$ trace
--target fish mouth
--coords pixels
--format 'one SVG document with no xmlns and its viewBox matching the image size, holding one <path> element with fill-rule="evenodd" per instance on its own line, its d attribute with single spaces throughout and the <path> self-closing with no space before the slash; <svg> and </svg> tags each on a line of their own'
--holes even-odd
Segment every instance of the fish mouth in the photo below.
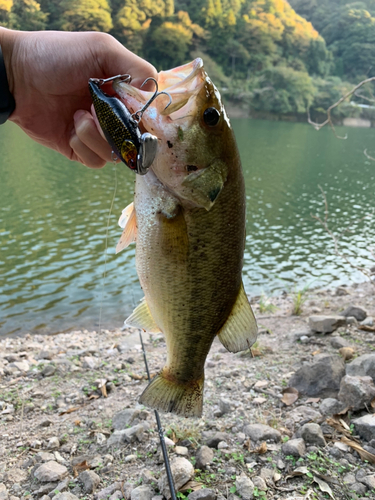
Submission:
<svg viewBox="0 0 375 500">
<path fill-rule="evenodd" d="M 198 58 L 187 64 L 172 69 L 167 71 L 161 71 L 158 76 L 158 92 L 168 92 L 171 99 L 170 105 L 168 107 L 169 97 L 163 93 L 155 99 L 145 112 L 142 118 L 142 124 L 148 132 L 152 121 L 157 127 L 155 121 L 157 117 L 168 117 L 168 121 L 184 120 L 184 126 L 189 126 L 191 121 L 189 117 L 193 118 L 196 113 L 196 105 L 197 97 L 204 86 L 208 78 L 203 66 L 202 58 Z M 113 83 L 114 90 L 129 109 L 133 113 L 139 110 L 153 97 L 154 92 L 146 91 L 134 87 L 119 80 L 115 80 Z"/>
</svg>

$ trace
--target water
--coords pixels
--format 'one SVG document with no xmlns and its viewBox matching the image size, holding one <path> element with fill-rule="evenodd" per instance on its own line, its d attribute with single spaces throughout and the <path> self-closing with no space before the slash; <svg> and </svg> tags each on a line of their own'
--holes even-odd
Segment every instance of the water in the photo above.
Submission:
<svg viewBox="0 0 375 500">
<path fill-rule="evenodd" d="M 104 290 L 102 286 L 106 226 L 114 185 L 114 167 L 110 165 L 100 171 L 88 169 L 34 143 L 13 124 L 9 123 L 1 127 L 0 142 L 0 335 L 27 332 L 56 332 L 78 327 L 97 328 L 101 300 L 103 305 L 103 327 L 120 326 L 142 296 L 135 269 L 133 245 L 116 256 L 114 250 L 121 233 L 116 221 L 123 208 L 132 201 L 134 176 L 126 167 L 118 166 L 118 189 L 109 228 L 107 270 Z M 324 217 L 324 204 L 318 185 L 325 190 L 330 207 L 331 228 L 340 231 L 350 225 L 352 231 L 343 237 L 343 249 L 360 264 L 371 265 L 369 248 L 375 240 L 374 219 L 359 220 L 374 208 L 375 162 L 370 161 L 362 154 L 366 147 L 371 155 L 374 131 L 370 129 L 339 129 L 340 134 L 349 133 L 346 141 L 337 140 L 328 128 L 317 132 L 306 124 L 242 120 L 232 120 L 242 157 L 247 189 L 247 240 L 244 269 L 244 283 L 248 294 L 257 295 L 263 291 L 269 294 L 306 286 L 328 286 L 363 280 L 363 276 L 334 255 L 332 242 L 329 236 L 311 215 L 318 213 Z"/>
</svg>

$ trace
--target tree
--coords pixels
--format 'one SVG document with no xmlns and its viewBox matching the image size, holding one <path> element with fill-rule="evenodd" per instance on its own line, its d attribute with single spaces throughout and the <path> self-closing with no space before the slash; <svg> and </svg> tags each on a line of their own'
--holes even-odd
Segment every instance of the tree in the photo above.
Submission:
<svg viewBox="0 0 375 500">
<path fill-rule="evenodd" d="M 107 32 L 111 30 L 112 26 L 111 13 L 110 7 L 107 0 L 64 0 L 61 2 L 62 16 L 60 23 L 60 29 L 68 31 L 103 31 Z"/>
<path fill-rule="evenodd" d="M 29 31 L 44 30 L 46 27 L 48 15 L 42 11 L 39 3 L 34 0 L 14 0 L 9 17 L 9 26 L 14 29 L 20 29 Z"/>
<path fill-rule="evenodd" d="M 9 15 L 13 4 L 13 0 L 0 0 L 0 25 L 4 27 L 8 27 L 9 19 Z"/>
</svg>

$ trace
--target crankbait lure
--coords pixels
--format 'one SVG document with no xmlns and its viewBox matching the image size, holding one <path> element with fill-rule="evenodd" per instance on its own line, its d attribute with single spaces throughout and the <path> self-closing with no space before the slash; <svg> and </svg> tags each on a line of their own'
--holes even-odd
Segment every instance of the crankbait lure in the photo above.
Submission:
<svg viewBox="0 0 375 500">
<path fill-rule="evenodd" d="M 151 80 L 156 84 L 156 90 L 151 98 L 143 107 L 143 108 L 132 114 L 130 112 L 120 99 L 105 94 L 101 88 L 102 85 L 116 79 L 120 79 L 126 83 L 130 83 L 131 79 L 131 75 L 119 75 L 106 79 L 95 79 L 93 78 L 89 80 L 89 87 L 98 121 L 108 142 L 116 155 L 120 159 L 132 170 L 141 175 L 146 174 L 154 159 L 156 154 L 158 138 L 147 132 L 142 134 L 139 128 L 139 123 L 144 112 L 154 100 L 158 96 L 162 94 L 168 95 L 170 102 L 166 107 L 170 106 L 171 100 L 170 95 L 164 92 L 158 92 L 158 86 L 156 80 L 152 78 L 146 79 L 142 85 Z"/>
</svg>

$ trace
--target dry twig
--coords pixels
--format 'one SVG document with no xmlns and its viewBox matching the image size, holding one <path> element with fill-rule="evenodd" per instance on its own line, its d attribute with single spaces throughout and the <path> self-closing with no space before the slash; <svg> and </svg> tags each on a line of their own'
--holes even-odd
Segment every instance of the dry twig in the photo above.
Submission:
<svg viewBox="0 0 375 500">
<path fill-rule="evenodd" d="M 351 90 L 343 96 L 335 103 L 328 108 L 326 112 L 327 114 L 327 119 L 322 123 L 317 123 L 312 121 L 310 116 L 309 109 L 307 111 L 308 117 L 308 121 L 316 130 L 320 130 L 322 128 L 326 125 L 329 124 L 333 132 L 337 138 L 342 139 L 346 139 L 347 135 L 343 137 L 337 135 L 335 128 L 333 124 L 331 114 L 332 110 L 339 106 L 343 101 L 349 97 L 354 94 L 358 95 L 356 93 L 359 88 L 368 83 L 375 81 L 375 77 L 371 77 L 361 82 L 357 85 Z M 364 97 L 361 94 L 360 97 Z"/>
</svg>

